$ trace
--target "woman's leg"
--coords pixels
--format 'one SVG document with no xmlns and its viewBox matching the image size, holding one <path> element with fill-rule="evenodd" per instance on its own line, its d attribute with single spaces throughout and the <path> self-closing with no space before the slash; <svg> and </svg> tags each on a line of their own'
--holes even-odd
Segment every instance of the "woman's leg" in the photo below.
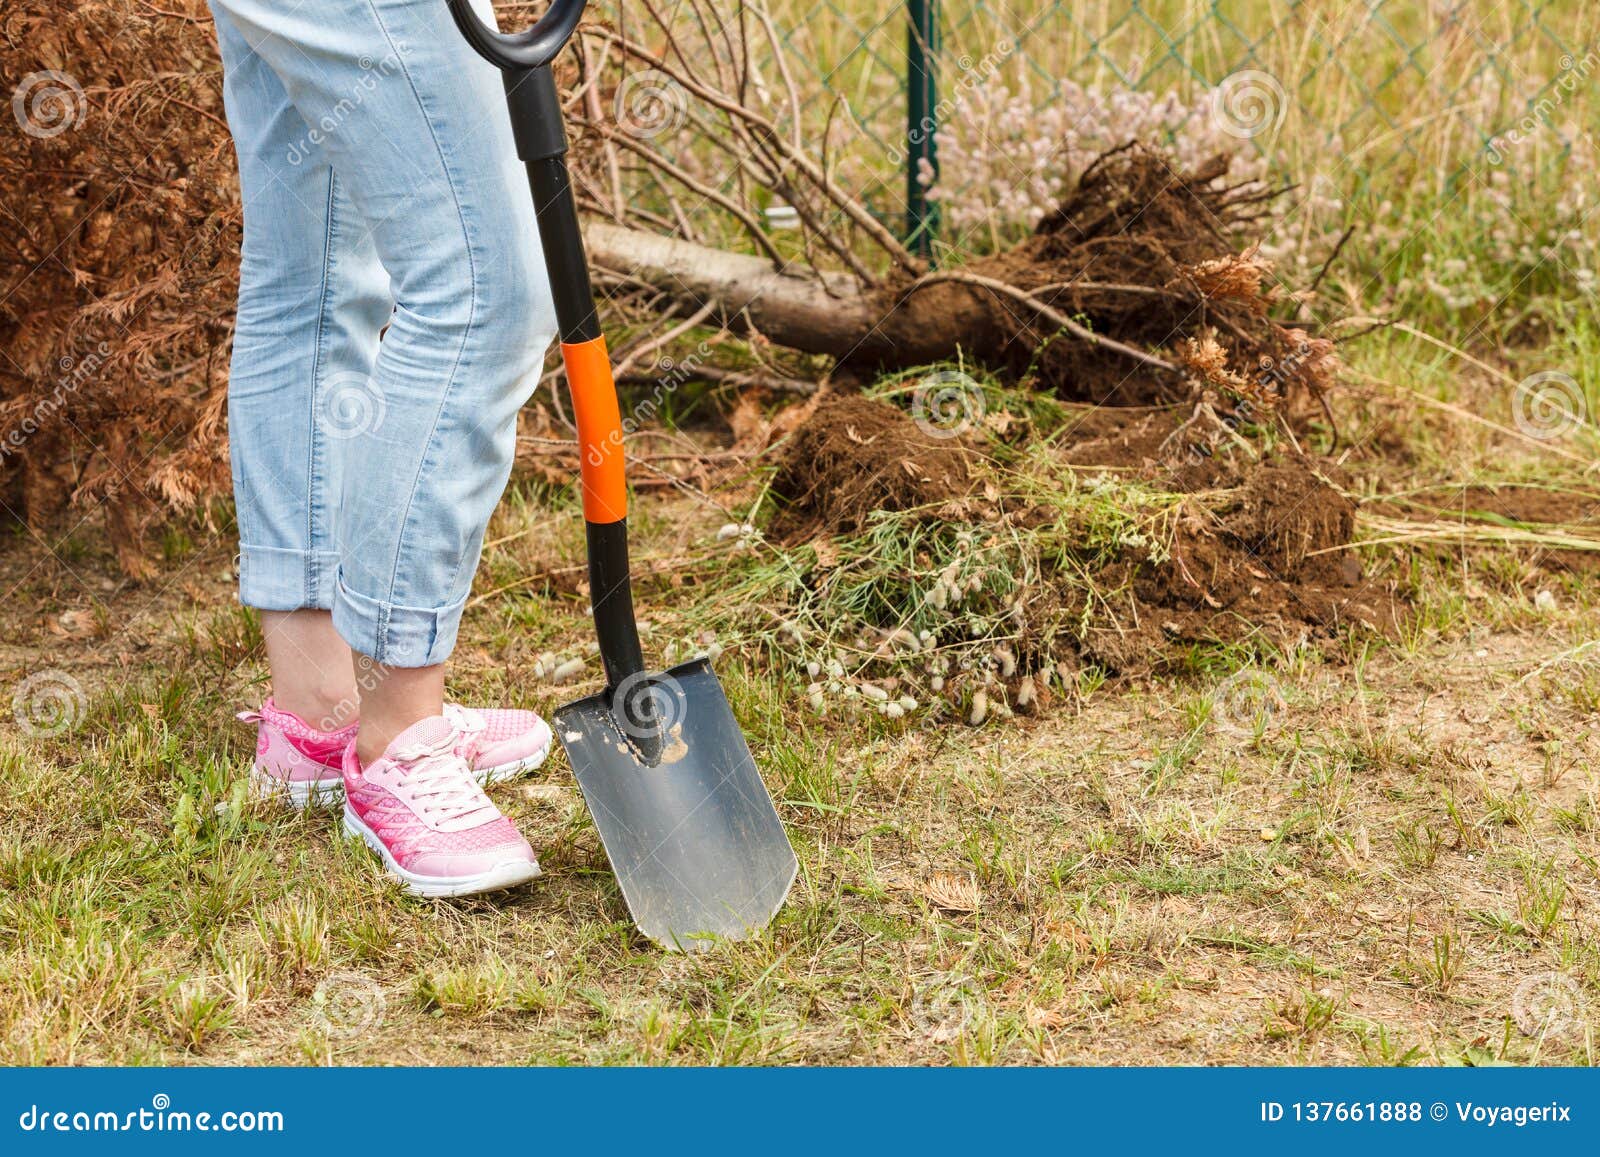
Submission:
<svg viewBox="0 0 1600 1157">
<path fill-rule="evenodd" d="M 336 731 L 356 720 L 360 709 L 360 694 L 352 669 L 352 651 L 332 626 L 331 611 L 316 609 L 288 611 L 260 611 L 274 704 L 323 731 Z"/>
<path fill-rule="evenodd" d="M 232 465 L 241 542 L 241 599 L 260 610 L 276 705 L 328 731 L 354 720 L 358 708 L 349 647 L 333 628 L 331 612 L 337 567 L 343 443 L 361 423 L 380 334 L 393 309 L 387 278 L 365 225 L 275 74 L 219 5 L 215 21 L 225 68 L 225 99 L 239 161 L 245 215 L 239 301 L 229 393 Z"/>
<path fill-rule="evenodd" d="M 332 623 L 355 650 L 392 673 L 363 694 L 361 751 L 369 755 L 397 725 L 439 712 L 442 674 L 393 677 L 393 670 L 438 667 L 452 650 L 489 516 L 505 485 L 514 451 L 516 414 L 534 385 L 555 324 L 525 178 L 515 157 L 499 76 L 461 41 L 444 4 L 399 0 L 335 0 L 293 8 L 263 0 L 215 0 L 274 72 L 364 219 L 398 305 L 375 360 L 361 420 L 341 444 L 343 471 Z"/>
</svg>

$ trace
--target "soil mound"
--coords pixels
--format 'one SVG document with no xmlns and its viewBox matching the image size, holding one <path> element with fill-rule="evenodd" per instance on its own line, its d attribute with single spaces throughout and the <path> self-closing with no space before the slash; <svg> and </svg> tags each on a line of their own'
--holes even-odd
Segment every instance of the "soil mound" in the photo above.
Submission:
<svg viewBox="0 0 1600 1157">
<path fill-rule="evenodd" d="M 1237 489 L 1207 492 L 1224 497 L 1186 507 L 1166 557 L 1130 559 L 1102 577 L 1106 582 L 1126 581 L 1134 599 L 1128 614 L 1091 625 L 1084 640 L 1085 657 L 1116 672 L 1136 673 L 1171 664 L 1192 647 L 1233 644 L 1252 639 L 1281 649 L 1314 639 L 1332 639 L 1353 626 L 1387 633 L 1397 628 L 1402 611 L 1395 592 L 1384 576 L 1367 576 L 1349 546 L 1355 529 L 1355 505 L 1326 478 L 1324 465 L 1311 459 L 1294 458 L 1256 466 Z"/>
<path fill-rule="evenodd" d="M 1255 449 L 1227 446 L 1199 455 L 1183 437 L 1193 424 L 1184 410 L 1104 408 L 1086 413 L 1054 452 L 1091 481 L 1096 467 L 1121 480 L 1142 482 L 1163 496 L 1163 514 L 1142 546 L 1126 546 L 1111 560 L 1088 565 L 1095 529 L 1085 525 L 1081 557 L 1041 558 L 1037 578 L 1022 595 L 1011 647 L 1015 663 L 1005 679 L 1014 682 L 1063 662 L 1092 664 L 1126 677 L 1183 666 L 1208 649 L 1241 645 L 1282 651 L 1313 640 L 1335 640 L 1351 629 L 1394 632 L 1404 616 L 1404 602 L 1391 575 L 1366 575 L 1352 547 L 1357 504 L 1347 496 L 1348 481 L 1329 461 L 1293 453 L 1259 458 Z M 790 542 L 859 531 L 872 511 L 929 507 L 929 517 L 971 527 L 974 552 L 991 539 L 1038 528 L 1057 512 L 992 485 L 975 497 L 972 470 L 978 450 L 928 436 L 908 415 L 885 402 L 851 396 L 828 399 L 797 432 L 774 479 L 773 492 L 786 502 L 774 536 Z"/>
<path fill-rule="evenodd" d="M 820 534 L 847 534 L 862 528 L 873 510 L 902 511 L 959 498 L 971 492 L 970 453 L 958 439 L 928 433 L 903 411 L 887 403 L 855 395 L 822 398 L 809 418 L 797 429 L 780 461 L 771 491 L 783 502 L 770 530 L 779 541 L 800 542 Z"/>
</svg>

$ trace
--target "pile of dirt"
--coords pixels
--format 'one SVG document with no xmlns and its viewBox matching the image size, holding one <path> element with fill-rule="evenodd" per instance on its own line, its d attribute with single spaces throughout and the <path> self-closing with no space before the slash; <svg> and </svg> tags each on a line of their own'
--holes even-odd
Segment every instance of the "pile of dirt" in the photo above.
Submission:
<svg viewBox="0 0 1600 1157">
<path fill-rule="evenodd" d="M 1332 639 L 1351 626 L 1392 633 L 1404 616 L 1404 605 L 1389 576 L 1365 574 L 1351 546 L 1356 526 L 1356 504 L 1347 494 L 1349 480 L 1331 462 L 1298 453 L 1258 459 L 1255 447 L 1229 442 L 1227 434 L 1201 431 L 1190 407 L 1143 410 L 1100 408 L 1075 422 L 1061 454 L 1076 467 L 1113 469 L 1168 492 L 1194 496 L 1183 504 L 1168 553 L 1122 560 L 1099 577 L 1099 583 L 1131 592 L 1125 613 L 1093 616 L 1083 639 L 1083 657 L 1116 672 L 1137 673 L 1168 664 L 1194 647 L 1236 643 L 1249 638 L 1284 649 L 1309 639 Z"/>
<path fill-rule="evenodd" d="M 1365 574 L 1351 547 L 1357 505 L 1345 495 L 1330 464 L 1306 457 L 1288 456 L 1242 468 L 1222 466 L 1236 485 L 1196 490 L 1195 501 L 1184 505 L 1168 551 L 1119 562 L 1098 578 L 1101 583 L 1124 588 L 1132 595 L 1126 612 L 1092 620 L 1081 643 L 1084 657 L 1112 671 L 1133 674 L 1168 665 L 1193 648 L 1253 640 L 1282 650 L 1315 639 L 1332 640 L 1351 627 L 1392 633 L 1401 621 L 1404 606 L 1388 576 Z"/>
<path fill-rule="evenodd" d="M 781 503 L 769 532 L 781 542 L 801 542 L 822 534 L 848 534 L 864 527 L 871 512 L 881 510 L 899 512 L 938 504 L 969 494 L 974 484 L 970 471 L 972 454 L 958 439 L 924 430 L 910 415 L 890 404 L 856 395 L 831 395 L 821 399 L 808 419 L 798 426 L 780 458 L 771 491 Z"/>
<path fill-rule="evenodd" d="M 1294 452 L 1267 455 L 1248 443 L 1226 443 L 1200 454 L 1187 439 L 1194 422 L 1188 408 L 1138 409 L 1103 408 L 1087 412 L 1066 429 L 1055 452 L 1084 477 L 1099 470 L 1166 495 L 1180 495 L 1167 522 L 1140 548 L 1126 548 L 1109 562 L 1090 563 L 1092 530 L 1086 527 L 1081 557 L 1062 563 L 1047 563 L 1026 597 L 1014 642 L 1016 681 L 1062 661 L 1094 664 L 1120 676 L 1183 666 L 1197 650 L 1243 643 L 1285 650 L 1312 640 L 1334 640 L 1351 628 L 1391 634 L 1401 622 L 1405 606 L 1390 575 L 1366 575 L 1352 547 L 1357 505 L 1348 495 L 1349 480 L 1330 462 Z M 780 542 L 858 532 L 873 510 L 926 510 L 928 518 L 983 528 L 1007 525 L 1029 531 L 1060 514 L 1052 507 L 1014 500 L 999 483 L 1006 471 L 984 473 L 998 484 L 972 494 L 985 452 L 926 435 L 908 415 L 885 402 L 851 396 L 827 398 L 794 433 L 772 485 L 782 513 L 773 529 Z"/>
</svg>

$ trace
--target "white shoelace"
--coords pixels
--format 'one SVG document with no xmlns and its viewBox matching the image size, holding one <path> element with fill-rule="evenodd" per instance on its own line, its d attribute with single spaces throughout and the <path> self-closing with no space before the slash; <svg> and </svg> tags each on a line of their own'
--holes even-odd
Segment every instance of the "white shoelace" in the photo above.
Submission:
<svg viewBox="0 0 1600 1157">
<path fill-rule="evenodd" d="M 460 830 L 488 822 L 500 814 L 477 783 L 469 764 L 454 752 L 461 737 L 454 728 L 434 743 L 418 743 L 396 749 L 389 758 L 401 768 L 400 784 L 428 817 L 439 827 Z"/>
<path fill-rule="evenodd" d="M 443 711 L 444 716 L 459 732 L 457 744 L 458 749 L 464 747 L 466 757 L 469 763 L 474 759 L 480 747 L 487 722 L 481 713 L 455 703 L 445 703 Z"/>
</svg>

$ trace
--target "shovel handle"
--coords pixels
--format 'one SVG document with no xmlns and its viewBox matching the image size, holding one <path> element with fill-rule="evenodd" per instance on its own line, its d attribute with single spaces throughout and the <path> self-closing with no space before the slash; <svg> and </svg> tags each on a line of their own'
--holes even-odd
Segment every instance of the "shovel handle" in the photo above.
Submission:
<svg viewBox="0 0 1600 1157">
<path fill-rule="evenodd" d="M 503 33 L 485 24 L 473 10 L 471 0 L 448 0 L 450 11 L 462 35 L 481 56 L 503 70 L 530 70 L 546 66 L 553 60 L 575 30 L 584 12 L 588 0 L 555 0 L 543 17 L 530 28 L 518 33 Z"/>
<path fill-rule="evenodd" d="M 506 35 L 484 26 L 467 0 L 447 0 L 456 23 L 473 49 L 502 70 L 516 150 L 525 164 L 557 319 L 563 359 L 579 435 L 582 500 L 586 526 L 591 606 L 608 684 L 613 691 L 644 669 L 631 593 L 626 520 L 627 506 L 622 423 L 611 363 L 598 321 L 585 249 L 565 155 L 567 147 L 558 92 L 548 64 L 575 30 L 586 0 L 556 0 L 544 17 L 527 32 Z"/>
</svg>

